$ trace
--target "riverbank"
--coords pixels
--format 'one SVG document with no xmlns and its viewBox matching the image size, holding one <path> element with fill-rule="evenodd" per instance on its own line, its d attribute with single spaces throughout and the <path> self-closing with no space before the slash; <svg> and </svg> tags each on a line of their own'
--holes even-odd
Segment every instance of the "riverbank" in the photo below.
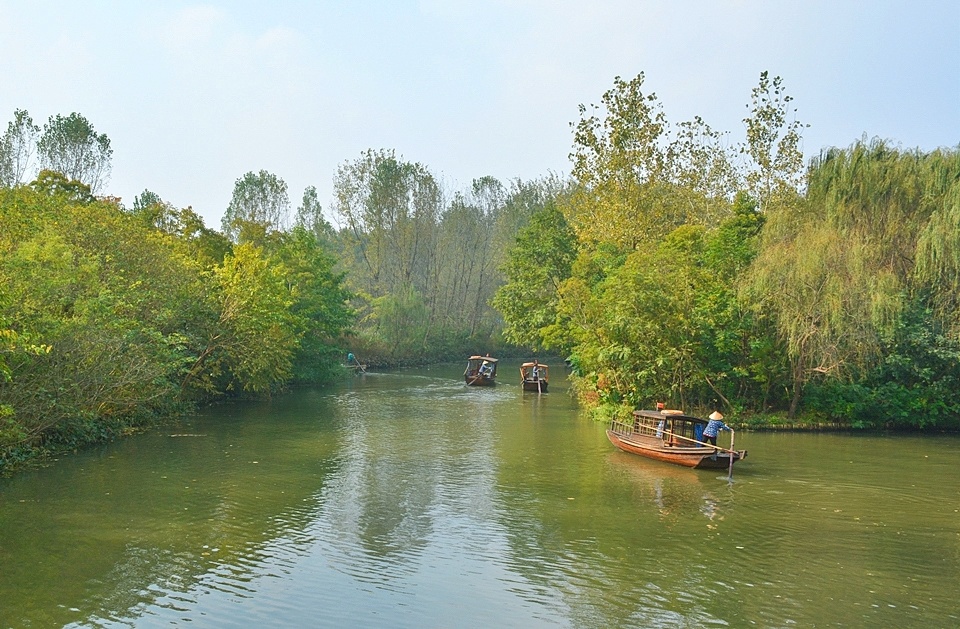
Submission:
<svg viewBox="0 0 960 629">
<path fill-rule="evenodd" d="M 929 427 L 924 429 L 908 426 L 897 426 L 892 422 L 885 426 L 857 425 L 856 419 L 852 418 L 848 421 L 830 420 L 810 415 L 788 418 L 786 413 L 780 412 L 763 414 L 759 413 L 746 413 L 738 414 L 726 412 L 724 421 L 734 429 L 759 432 L 769 431 L 794 432 L 846 432 L 866 435 L 885 434 L 889 433 L 919 435 L 951 435 L 960 434 L 960 430 Z M 627 406 L 594 405 L 587 412 L 593 421 L 601 423 L 610 422 L 613 418 L 626 419 L 634 409 Z M 688 410 L 693 416 L 706 416 L 710 411 Z"/>
</svg>

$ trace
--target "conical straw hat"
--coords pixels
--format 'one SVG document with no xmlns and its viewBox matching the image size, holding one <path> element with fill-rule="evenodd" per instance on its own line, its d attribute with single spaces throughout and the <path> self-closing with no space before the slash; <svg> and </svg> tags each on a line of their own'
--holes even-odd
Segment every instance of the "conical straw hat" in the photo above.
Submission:
<svg viewBox="0 0 960 629">
<path fill-rule="evenodd" d="M 714 411 L 710 416 L 709 414 L 709 419 L 714 420 L 721 420 L 723 419 L 723 415 L 719 412 L 718 411 Z"/>
</svg>

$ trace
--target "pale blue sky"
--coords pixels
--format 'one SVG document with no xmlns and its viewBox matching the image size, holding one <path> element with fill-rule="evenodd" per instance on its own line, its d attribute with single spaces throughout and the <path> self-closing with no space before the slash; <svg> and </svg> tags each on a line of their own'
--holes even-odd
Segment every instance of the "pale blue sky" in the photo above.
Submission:
<svg viewBox="0 0 960 629">
<path fill-rule="evenodd" d="M 647 92 L 655 92 L 673 124 L 700 115 L 715 129 L 730 132 L 732 142 L 741 141 L 750 93 L 762 70 L 782 77 L 807 128 L 803 147 L 809 157 L 825 146 L 847 146 L 864 134 L 888 139 L 909 149 L 960 145 L 960 1 L 780 0 L 550 0 L 398 1 L 142 2 L 0 0 L 0 123 L 4 128 L 17 108 L 27 109 L 40 127 L 52 115 L 79 112 L 110 137 L 114 151 L 113 173 L 104 193 L 122 197 L 127 206 L 146 188 L 179 207 L 192 206 L 217 230 L 236 180 L 246 172 L 266 169 L 288 182 L 293 208 L 307 185 L 315 185 L 325 208 L 329 210 L 336 168 L 368 149 L 393 149 L 407 160 L 424 164 L 452 190 L 465 189 L 473 178 L 490 175 L 505 181 L 569 172 L 570 123 L 578 119 L 578 104 L 596 103 L 618 75 L 628 79 L 644 71 Z"/>
</svg>

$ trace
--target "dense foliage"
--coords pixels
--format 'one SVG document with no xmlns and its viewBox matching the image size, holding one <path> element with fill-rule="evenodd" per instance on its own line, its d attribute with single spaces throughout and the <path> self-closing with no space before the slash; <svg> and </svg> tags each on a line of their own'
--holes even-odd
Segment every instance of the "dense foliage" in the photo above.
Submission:
<svg viewBox="0 0 960 629">
<path fill-rule="evenodd" d="M 697 412 L 719 407 L 729 412 L 867 427 L 960 428 L 960 148 L 919 152 L 864 138 L 845 149 L 827 149 L 805 167 L 800 148 L 803 130 L 780 78 L 763 73 L 747 107 L 744 139 L 737 144 L 699 118 L 672 126 L 655 95 L 644 93 L 644 76 L 620 79 L 573 124 L 572 177 L 507 182 L 481 176 L 465 191 L 450 192 L 429 168 L 386 150 L 368 150 L 336 172 L 330 225 L 311 186 L 293 214 L 285 181 L 268 171 L 250 172 L 238 179 L 218 233 L 190 208 L 176 209 L 147 189 L 127 208 L 116 198 L 99 195 L 111 173 L 111 142 L 81 115 L 52 116 L 41 131 L 25 110 L 17 110 L 0 142 L 0 466 L 48 446 L 64 447 L 104 439 L 187 405 L 233 395 L 264 395 L 295 382 L 321 382 L 339 374 L 347 349 L 378 365 L 461 358 L 469 352 L 557 352 L 568 359 L 578 395 L 604 415 L 658 401 Z"/>
<path fill-rule="evenodd" d="M 804 170 L 799 146 L 803 127 L 795 118 L 781 79 L 762 74 L 751 96 L 744 143 L 732 149 L 700 119 L 671 127 L 655 96 L 642 93 L 643 74 L 628 82 L 618 78 L 597 107 L 583 108 L 574 136 L 572 193 L 557 201 L 565 220 L 551 219 L 552 230 L 574 229 L 575 239 L 558 239 L 547 230 L 521 232 L 509 257 L 508 276 L 494 303 L 503 314 L 509 339 L 569 356 L 580 398 L 608 413 L 657 401 L 685 409 L 774 414 L 861 427 L 960 428 L 960 308 L 960 150 L 907 151 L 864 139 L 845 149 L 827 149 Z M 547 258 L 575 260 L 549 282 L 522 261 Z"/>
<path fill-rule="evenodd" d="M 316 381 L 332 376 L 340 360 L 336 342 L 352 322 L 343 280 L 325 246 L 303 228 L 269 234 L 260 244 L 231 241 L 209 229 L 191 209 L 177 210 L 166 205 L 153 193 L 145 192 L 128 212 L 114 200 L 96 200 L 84 184 L 44 170 L 33 184 L 0 189 L 0 433 L 0 466 L 46 447 L 68 447 L 117 435 L 151 418 L 170 414 L 189 404 L 228 395 L 268 393 L 294 380 Z"/>
</svg>

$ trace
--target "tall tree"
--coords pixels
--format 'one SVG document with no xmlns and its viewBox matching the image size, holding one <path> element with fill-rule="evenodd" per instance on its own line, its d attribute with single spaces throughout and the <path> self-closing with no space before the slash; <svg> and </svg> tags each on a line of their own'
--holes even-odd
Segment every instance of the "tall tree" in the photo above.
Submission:
<svg viewBox="0 0 960 629">
<path fill-rule="evenodd" d="M 109 178 L 113 151 L 107 134 L 98 134 L 91 123 L 83 116 L 75 112 L 66 117 L 59 115 L 51 116 L 45 125 L 37 145 L 41 169 L 51 170 L 60 173 L 70 180 L 76 180 L 86 184 L 94 195 L 98 194 Z"/>
<path fill-rule="evenodd" d="M 353 311 L 347 306 L 350 296 L 344 285 L 344 274 L 333 271 L 337 260 L 327 250 L 326 243 L 299 224 L 283 235 L 282 245 L 276 253 L 286 270 L 286 281 L 293 300 L 291 310 L 302 330 L 302 338 L 294 358 L 293 379 L 304 382 L 317 382 L 330 377 L 339 369 L 338 349 L 335 345 L 354 321 Z"/>
<path fill-rule="evenodd" d="M 335 181 L 335 211 L 344 224 L 350 245 L 358 252 L 366 279 L 361 289 L 375 295 L 381 295 L 391 287 L 409 283 L 418 292 L 425 293 L 426 282 L 433 267 L 437 223 L 443 203 L 443 189 L 425 166 L 398 158 L 393 151 L 370 151 L 364 153 L 357 161 L 339 167 Z"/>
<path fill-rule="evenodd" d="M 578 185 L 564 210 L 581 239 L 587 243 L 610 243 L 625 251 L 654 243 L 681 224 L 715 225 L 729 213 L 729 204 L 740 180 L 731 151 L 726 147 L 723 134 L 714 131 L 700 118 L 682 124 L 675 130 L 669 124 L 656 95 L 643 93 L 643 73 L 628 82 L 617 76 L 612 88 L 603 94 L 601 106 L 593 105 L 591 111 L 581 104 L 579 121 L 574 125 L 573 176 Z"/>
<path fill-rule="evenodd" d="M 249 172 L 235 182 L 232 199 L 222 219 L 222 232 L 231 240 L 238 243 L 249 242 L 262 246 L 268 235 L 286 229 L 289 216 L 290 204 L 287 185 L 280 177 L 262 169 L 259 173 Z"/>
<path fill-rule="evenodd" d="M 333 235 L 333 228 L 323 215 L 322 207 L 319 201 L 315 186 L 309 186 L 304 189 L 301 204 L 297 207 L 295 223 L 318 238 L 323 239 L 330 239 Z"/>
<path fill-rule="evenodd" d="M 532 217 L 529 224 L 518 232 L 515 245 L 510 251 L 504 270 L 507 282 L 497 290 L 492 302 L 505 319 L 504 337 L 512 343 L 538 350 L 544 346 L 544 328 L 556 322 L 559 285 L 569 278 L 577 252 L 576 236 L 555 204 L 551 203 Z"/>
<path fill-rule="evenodd" d="M 603 94 L 600 106 L 592 104 L 590 114 L 584 105 L 580 105 L 580 121 L 575 125 L 572 174 L 579 186 L 572 198 L 572 223 L 582 239 L 595 242 L 614 242 L 619 246 L 632 249 L 642 241 L 649 240 L 658 220 L 649 202 L 657 197 L 657 183 L 663 181 L 664 163 L 662 140 L 667 130 L 667 121 L 656 95 L 643 93 L 644 74 L 629 81 L 616 77 L 612 88 Z"/>
<path fill-rule="evenodd" d="M 767 206 L 776 195 L 795 194 L 803 186 L 804 166 L 802 147 L 802 131 L 805 125 L 795 118 L 796 109 L 791 106 L 793 98 L 787 94 L 780 76 L 769 78 L 769 72 L 765 71 L 760 74 L 759 84 L 751 91 L 750 115 L 743 120 L 746 127 L 746 141 L 741 147 L 741 153 L 746 154 L 753 161 L 746 175 L 750 193 L 759 201 L 761 210 L 767 211 Z"/>
<path fill-rule="evenodd" d="M 9 123 L 6 131 L 0 140 L 0 187 L 13 187 L 22 183 L 30 170 L 39 135 L 39 127 L 34 124 L 27 111 L 18 109 L 14 113 L 14 119 Z"/>
</svg>

